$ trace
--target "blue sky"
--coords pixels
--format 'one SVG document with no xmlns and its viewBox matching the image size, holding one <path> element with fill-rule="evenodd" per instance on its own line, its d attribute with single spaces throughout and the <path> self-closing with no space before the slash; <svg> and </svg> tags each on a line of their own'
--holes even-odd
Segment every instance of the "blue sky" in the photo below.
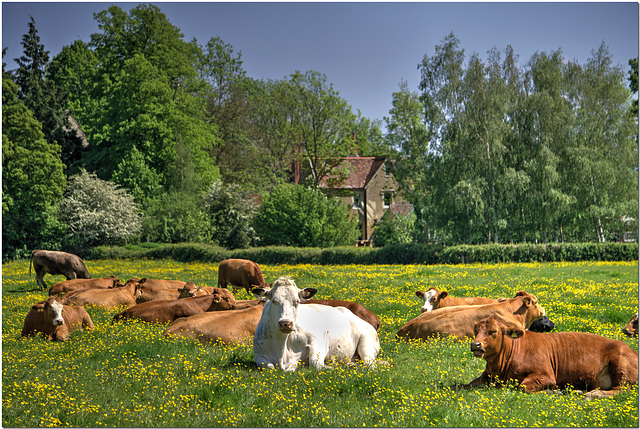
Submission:
<svg viewBox="0 0 640 429">
<path fill-rule="evenodd" d="M 561 49 L 565 58 L 584 64 L 603 41 L 612 53 L 614 62 L 628 71 L 628 60 L 638 56 L 638 2 L 574 2 L 562 3 L 484 2 L 470 3 L 454 2 L 438 3 L 426 2 L 392 3 L 360 2 L 300 3 L 196 2 L 190 3 L 154 2 L 189 42 L 194 36 L 202 46 L 212 37 L 218 36 L 243 54 L 244 68 L 250 77 L 281 79 L 296 71 L 314 70 L 326 74 L 328 80 L 353 109 L 372 119 L 388 116 L 393 93 L 404 78 L 416 92 L 419 79 L 417 65 L 425 54 L 433 56 L 435 47 L 451 31 L 459 38 L 467 60 L 474 52 L 486 61 L 488 51 L 495 46 L 501 50 L 511 44 L 523 67 L 536 51 L 553 51 Z M 64 46 L 78 39 L 89 41 L 90 34 L 99 31 L 92 14 L 115 4 L 127 11 L 139 3 L 57 2 L 6 2 L 2 3 L 2 48 L 9 47 L 4 61 L 10 70 L 16 67 L 13 59 L 22 55 L 21 38 L 28 30 L 29 15 L 34 17 L 41 41 L 52 57 Z"/>
</svg>

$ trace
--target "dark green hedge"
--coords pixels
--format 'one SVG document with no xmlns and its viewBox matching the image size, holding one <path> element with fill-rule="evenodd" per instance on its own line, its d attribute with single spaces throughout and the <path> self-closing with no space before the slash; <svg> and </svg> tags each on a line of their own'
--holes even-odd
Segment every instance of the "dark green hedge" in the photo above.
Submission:
<svg viewBox="0 0 640 429">
<path fill-rule="evenodd" d="M 621 261 L 638 260 L 638 243 L 579 243 L 542 245 L 528 244 L 506 245 L 499 244 L 483 245 L 465 245 L 446 247 L 438 245 L 414 244 L 397 244 L 376 248 L 337 247 L 327 248 L 263 247 L 245 249 L 229 250 L 216 246 L 199 243 L 159 244 L 146 243 L 121 247 L 102 246 L 94 248 L 87 259 L 114 259 L 125 258 L 140 259 L 144 258 L 157 259 L 167 258 L 185 262 L 196 261 L 218 262 L 228 258 L 248 259 L 263 264 L 318 264 L 322 265 L 359 264 L 439 264 L 522 262 L 588 261 Z"/>
</svg>

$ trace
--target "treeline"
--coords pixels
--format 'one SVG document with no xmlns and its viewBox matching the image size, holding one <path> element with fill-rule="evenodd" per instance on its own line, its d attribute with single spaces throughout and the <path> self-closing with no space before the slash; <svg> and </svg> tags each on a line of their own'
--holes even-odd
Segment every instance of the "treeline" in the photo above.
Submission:
<svg viewBox="0 0 640 429">
<path fill-rule="evenodd" d="M 397 179 L 416 212 L 406 219 L 384 217 L 375 245 L 403 242 L 476 243 L 485 242 L 610 241 L 626 229 L 637 230 L 637 107 L 633 114 L 632 91 L 637 91 L 637 61 L 632 61 L 631 90 L 603 44 L 586 66 L 564 62 L 560 52 L 536 54 L 525 67 L 519 67 L 512 49 L 491 51 L 487 65 L 474 55 L 465 66 L 463 51 L 453 34 L 444 39 L 433 57 L 426 56 L 419 66 L 422 77 L 418 93 L 410 91 L 404 83 L 393 96 L 393 107 L 384 122 L 364 118 L 347 103 L 319 71 L 296 71 L 280 80 L 249 78 L 243 68 L 241 55 L 217 36 L 204 43 L 188 41 L 155 5 L 140 4 L 126 13 L 116 5 L 94 15 L 100 29 L 88 42 L 73 41 L 52 58 L 40 42 L 34 19 L 30 19 L 15 70 L 7 71 L 3 60 L 3 260 L 24 256 L 36 248 L 68 250 L 87 255 L 94 246 L 146 242 L 203 242 L 231 249 L 268 245 L 331 247 L 350 244 L 357 236 L 356 220 L 349 218 L 348 211 L 314 189 L 336 164 L 337 159 L 357 152 L 362 156 L 386 155 L 395 160 Z M 308 173 L 305 187 L 290 186 L 292 162 L 302 164 Z"/>
</svg>

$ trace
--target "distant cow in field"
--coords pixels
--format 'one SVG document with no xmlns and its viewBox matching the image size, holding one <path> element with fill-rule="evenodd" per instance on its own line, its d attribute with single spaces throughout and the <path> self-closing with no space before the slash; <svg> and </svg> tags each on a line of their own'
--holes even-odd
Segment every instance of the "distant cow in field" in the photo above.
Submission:
<svg viewBox="0 0 640 429">
<path fill-rule="evenodd" d="M 162 334 L 167 337 L 178 338 L 193 338 L 205 345 L 211 343 L 219 343 L 227 345 L 238 343 L 251 342 L 262 313 L 265 301 L 256 300 L 248 302 L 246 308 L 224 311 L 208 312 L 178 319 L 174 322 Z"/>
<path fill-rule="evenodd" d="M 421 312 L 429 312 L 440 308 L 456 306 L 481 305 L 497 303 L 497 302 L 506 300 L 506 298 L 497 299 L 481 297 L 452 297 L 445 291 L 440 291 L 436 288 L 432 287 L 425 292 L 419 290 L 414 293 L 425 302 L 421 308 Z"/>
<path fill-rule="evenodd" d="M 623 328 L 623 333 L 628 336 L 634 337 L 638 337 L 638 313 L 636 313 L 631 319 L 629 323 Z"/>
<path fill-rule="evenodd" d="M 179 289 L 185 286 L 187 282 L 176 280 L 156 279 L 152 279 L 144 277 L 140 279 L 136 277 L 127 280 L 127 283 L 131 281 L 136 282 L 144 286 L 149 289 Z"/>
<path fill-rule="evenodd" d="M 76 279 L 68 280 L 57 283 L 50 288 L 49 293 L 50 296 L 81 290 L 96 289 L 104 289 L 113 288 L 119 281 L 118 277 L 113 276 L 94 279 Z"/>
<path fill-rule="evenodd" d="M 67 341 L 71 332 L 85 327 L 89 329 L 93 329 L 94 325 L 89 315 L 83 307 L 75 307 L 64 305 L 54 297 L 47 298 L 47 300 L 34 304 L 31 308 L 25 319 L 21 335 L 23 337 L 28 336 L 32 336 L 38 333 L 42 333 L 51 341 Z"/>
<path fill-rule="evenodd" d="M 228 284 L 232 285 L 234 294 L 241 287 L 245 288 L 248 294 L 251 295 L 251 290 L 255 287 L 265 287 L 266 285 L 261 269 L 260 265 L 252 261 L 243 259 L 227 259 L 220 262 L 218 273 L 218 288 L 225 288 Z"/>
<path fill-rule="evenodd" d="M 64 275 L 67 280 L 74 279 L 89 279 L 91 278 L 81 258 L 76 255 L 69 253 L 57 251 L 39 250 L 34 250 L 31 255 L 29 271 L 30 274 L 32 264 L 36 275 L 36 280 L 39 288 L 46 288 L 47 286 L 43 279 L 45 274 L 58 275 Z"/>
<path fill-rule="evenodd" d="M 575 389 L 588 390 L 587 397 L 610 396 L 617 393 L 623 384 L 638 384 L 638 352 L 633 350 L 625 342 L 609 339 L 595 334 L 580 332 L 563 332 L 543 334 L 523 330 L 519 324 L 507 323 L 495 316 L 490 316 L 477 322 L 475 326 L 475 337 L 471 345 L 471 351 L 475 357 L 486 359 L 486 366 L 481 376 L 462 387 L 470 388 L 495 382 L 506 382 L 514 380 L 527 392 L 535 392 L 551 388 L 562 388 L 570 386 Z"/>
<path fill-rule="evenodd" d="M 133 306 L 115 315 L 113 319 L 115 321 L 128 318 L 136 318 L 147 322 L 158 323 L 172 322 L 178 318 L 191 316 L 205 312 L 227 310 L 232 310 L 235 306 L 235 299 L 230 291 L 226 289 L 215 288 L 213 293 L 201 296 L 191 297 L 175 300 L 165 300 L 144 302 Z"/>
<path fill-rule="evenodd" d="M 426 339 L 437 336 L 444 337 L 452 335 L 461 340 L 465 337 L 474 337 L 474 327 L 476 322 L 490 315 L 495 314 L 507 320 L 511 320 L 520 324 L 524 330 L 536 320 L 546 315 L 544 309 L 539 305 L 536 297 L 523 291 L 519 291 L 514 298 L 492 304 L 471 306 L 447 307 L 424 313 L 409 321 L 397 332 L 397 336 L 401 338 L 405 337 L 411 339 Z"/>
<path fill-rule="evenodd" d="M 192 282 L 187 282 L 183 288 L 178 290 L 179 294 L 178 298 L 181 299 L 183 298 L 199 296 L 211 294 L 213 293 L 215 288 L 211 287 L 203 287 L 197 286 Z"/>
<path fill-rule="evenodd" d="M 124 305 L 130 307 L 136 304 L 136 296 L 137 292 L 135 282 L 128 282 L 125 286 L 117 282 L 116 287 L 108 289 L 99 289 L 85 290 L 70 292 L 61 299 L 66 304 L 70 305 L 83 306 L 89 304 L 109 308 L 118 307 Z"/>
</svg>

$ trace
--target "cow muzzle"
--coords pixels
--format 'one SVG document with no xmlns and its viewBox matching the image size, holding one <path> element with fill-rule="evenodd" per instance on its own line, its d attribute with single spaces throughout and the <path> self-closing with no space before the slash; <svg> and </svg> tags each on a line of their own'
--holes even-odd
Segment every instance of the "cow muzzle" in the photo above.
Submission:
<svg viewBox="0 0 640 429">
<path fill-rule="evenodd" d="M 471 352 L 473 353 L 474 357 L 481 358 L 482 358 L 485 352 L 484 348 L 480 342 L 472 342 L 470 346 Z"/>
<path fill-rule="evenodd" d="M 288 320 L 280 320 L 278 323 L 278 327 L 280 331 L 281 332 L 285 333 L 289 333 L 293 331 L 294 329 L 294 325 L 292 321 Z"/>
<path fill-rule="evenodd" d="M 55 326 L 59 326 L 64 324 L 64 319 L 62 317 L 58 317 L 53 319 L 53 325 Z"/>
</svg>

